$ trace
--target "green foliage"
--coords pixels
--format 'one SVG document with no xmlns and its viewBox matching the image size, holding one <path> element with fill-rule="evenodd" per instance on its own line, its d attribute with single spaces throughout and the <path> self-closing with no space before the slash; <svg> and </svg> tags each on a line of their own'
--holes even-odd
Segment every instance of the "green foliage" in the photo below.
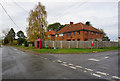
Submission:
<svg viewBox="0 0 120 81">
<path fill-rule="evenodd" d="M 15 39 L 13 42 L 13 45 L 17 45 L 18 43 Z"/>
<path fill-rule="evenodd" d="M 6 44 L 9 42 L 11 46 L 13 43 L 14 38 L 15 40 L 15 33 L 13 28 L 12 27 L 6 36 L 4 40 L 5 41 L 6 41 L 5 45 Z"/>
<path fill-rule="evenodd" d="M 26 47 L 20 46 L 20 47 L 25 49 L 29 49 L 33 51 L 35 51 L 41 53 L 53 53 L 51 54 L 56 53 L 71 53 L 69 54 L 74 53 L 91 53 L 95 51 L 96 52 L 101 52 L 113 50 L 117 50 L 120 49 L 119 47 L 107 47 L 99 49 L 91 49 L 77 48 L 73 48 L 59 49 L 54 50 L 56 49 L 45 49 L 47 48 L 40 49 L 36 49 L 36 47 Z"/>
<path fill-rule="evenodd" d="M 110 41 L 110 40 L 106 33 L 105 33 L 103 29 L 98 29 L 103 32 L 103 36 L 102 41 Z"/>
<path fill-rule="evenodd" d="M 49 24 L 48 26 L 48 30 L 58 31 L 64 27 L 70 24 L 61 25 L 59 22 L 55 22 L 57 23 Z"/>
<path fill-rule="evenodd" d="M 28 44 L 32 44 L 32 46 L 34 46 L 34 42 L 28 42 Z"/>
<path fill-rule="evenodd" d="M 28 47 L 28 42 L 26 40 L 24 43 L 25 48 L 26 47 Z"/>
<path fill-rule="evenodd" d="M 27 31 L 25 32 L 27 32 L 27 36 L 30 42 L 31 40 L 32 42 L 39 38 L 45 40 L 45 39 L 47 36 L 45 32 L 46 29 L 47 31 L 47 13 L 45 9 L 45 6 L 44 6 L 39 2 L 37 6 L 36 6 L 34 10 L 31 10 L 29 16 L 28 20 L 29 24 L 27 25 L 30 27 L 27 27 Z"/>
<path fill-rule="evenodd" d="M 85 24 L 85 25 L 92 26 L 92 25 L 88 20 Z"/>
<path fill-rule="evenodd" d="M 7 37 L 5 37 L 4 40 L 4 44 L 8 44 L 9 42 L 9 41 Z"/>
<path fill-rule="evenodd" d="M 48 24 L 48 29 L 51 30 L 58 31 L 56 30 L 60 29 L 61 24 L 57 22 L 49 25 Z"/>
<path fill-rule="evenodd" d="M 22 45 L 25 41 L 25 39 L 23 38 L 18 38 L 18 42 L 17 40 L 18 45 Z"/>
<path fill-rule="evenodd" d="M 23 32 L 23 30 L 22 32 L 21 30 L 17 32 L 17 36 L 20 38 L 25 38 L 25 36 Z"/>
</svg>

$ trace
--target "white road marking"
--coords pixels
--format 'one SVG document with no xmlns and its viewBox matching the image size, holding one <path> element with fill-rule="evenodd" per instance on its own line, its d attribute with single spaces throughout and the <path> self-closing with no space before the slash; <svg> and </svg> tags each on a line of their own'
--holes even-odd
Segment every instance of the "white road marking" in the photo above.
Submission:
<svg viewBox="0 0 120 81">
<path fill-rule="evenodd" d="M 94 71 L 92 69 L 86 68 L 85 69 L 89 71 Z"/>
<path fill-rule="evenodd" d="M 97 71 L 99 72 L 95 72 L 106 76 L 109 75 L 109 74 L 101 72 Z"/>
<path fill-rule="evenodd" d="M 76 67 L 70 66 L 69 65 L 70 68 L 75 69 L 76 69 Z"/>
<path fill-rule="evenodd" d="M 105 57 L 106 59 L 110 57 Z"/>
<path fill-rule="evenodd" d="M 62 64 L 62 65 L 67 67 L 69 65 L 65 64 Z"/>
<path fill-rule="evenodd" d="M 113 78 L 120 79 L 120 77 L 114 76 L 112 76 Z"/>
<path fill-rule="evenodd" d="M 63 61 L 59 60 L 56 60 L 59 62 L 57 63 L 61 63 Z"/>
<path fill-rule="evenodd" d="M 46 59 L 48 58 L 43 58 Z"/>
<path fill-rule="evenodd" d="M 97 77 L 102 77 L 100 75 L 93 73 L 91 74 Z"/>
<path fill-rule="evenodd" d="M 74 64 L 67 64 L 71 66 Z"/>
<path fill-rule="evenodd" d="M 82 66 L 81 66 L 77 66 L 75 67 L 82 68 Z"/>
<path fill-rule="evenodd" d="M 64 64 L 68 62 L 63 62 Z"/>
<path fill-rule="evenodd" d="M 90 58 L 92 59 L 87 59 L 90 60 L 95 61 L 99 61 L 101 60 Z"/>
<path fill-rule="evenodd" d="M 86 72 L 88 71 L 83 71 Z"/>
</svg>

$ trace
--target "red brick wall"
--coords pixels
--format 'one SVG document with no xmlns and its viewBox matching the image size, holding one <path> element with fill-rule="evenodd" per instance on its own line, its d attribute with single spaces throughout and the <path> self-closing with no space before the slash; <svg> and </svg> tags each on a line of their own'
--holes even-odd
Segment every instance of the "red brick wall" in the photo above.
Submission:
<svg viewBox="0 0 120 81">
<path fill-rule="evenodd" d="M 68 39 L 73 40 L 74 38 L 76 42 L 78 38 L 79 39 L 81 40 L 79 41 L 85 41 L 85 39 L 90 40 L 90 39 L 101 38 L 102 40 L 103 34 L 101 37 L 99 32 L 97 36 L 95 31 L 92 35 L 91 32 L 92 31 L 86 31 L 87 33 L 85 35 L 85 31 L 80 31 L 80 34 L 76 33 L 78 32 L 76 30 L 75 34 L 74 36 L 74 31 L 73 33 L 72 31 L 70 36 L 67 36 L 67 33 L 64 33 L 62 37 L 59 37 L 58 33 L 56 38 L 56 35 L 55 38 L 56 41 L 63 40 L 70 40 Z M 71 37 L 72 37 L 72 38 L 71 39 Z"/>
</svg>

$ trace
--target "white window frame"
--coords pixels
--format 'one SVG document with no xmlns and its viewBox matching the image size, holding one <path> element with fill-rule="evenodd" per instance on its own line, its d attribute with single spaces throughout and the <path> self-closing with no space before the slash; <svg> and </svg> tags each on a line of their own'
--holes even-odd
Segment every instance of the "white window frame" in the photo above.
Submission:
<svg viewBox="0 0 120 81">
<path fill-rule="evenodd" d="M 57 38 L 57 35 L 56 36 Z"/>
<path fill-rule="evenodd" d="M 63 35 L 64 34 L 59 34 L 59 37 L 62 37 Z"/>
</svg>

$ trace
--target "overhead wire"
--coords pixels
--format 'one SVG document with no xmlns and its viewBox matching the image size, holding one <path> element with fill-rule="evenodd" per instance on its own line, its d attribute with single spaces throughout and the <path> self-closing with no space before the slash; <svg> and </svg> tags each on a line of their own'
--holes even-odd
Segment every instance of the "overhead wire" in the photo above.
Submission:
<svg viewBox="0 0 120 81">
<path fill-rule="evenodd" d="M 12 22 L 13 22 L 15 26 L 19 28 L 18 26 L 12 18 L 8 13 L 7 11 L 1 3 L 0 4 L 2 8 L 8 16 Z"/>
</svg>

